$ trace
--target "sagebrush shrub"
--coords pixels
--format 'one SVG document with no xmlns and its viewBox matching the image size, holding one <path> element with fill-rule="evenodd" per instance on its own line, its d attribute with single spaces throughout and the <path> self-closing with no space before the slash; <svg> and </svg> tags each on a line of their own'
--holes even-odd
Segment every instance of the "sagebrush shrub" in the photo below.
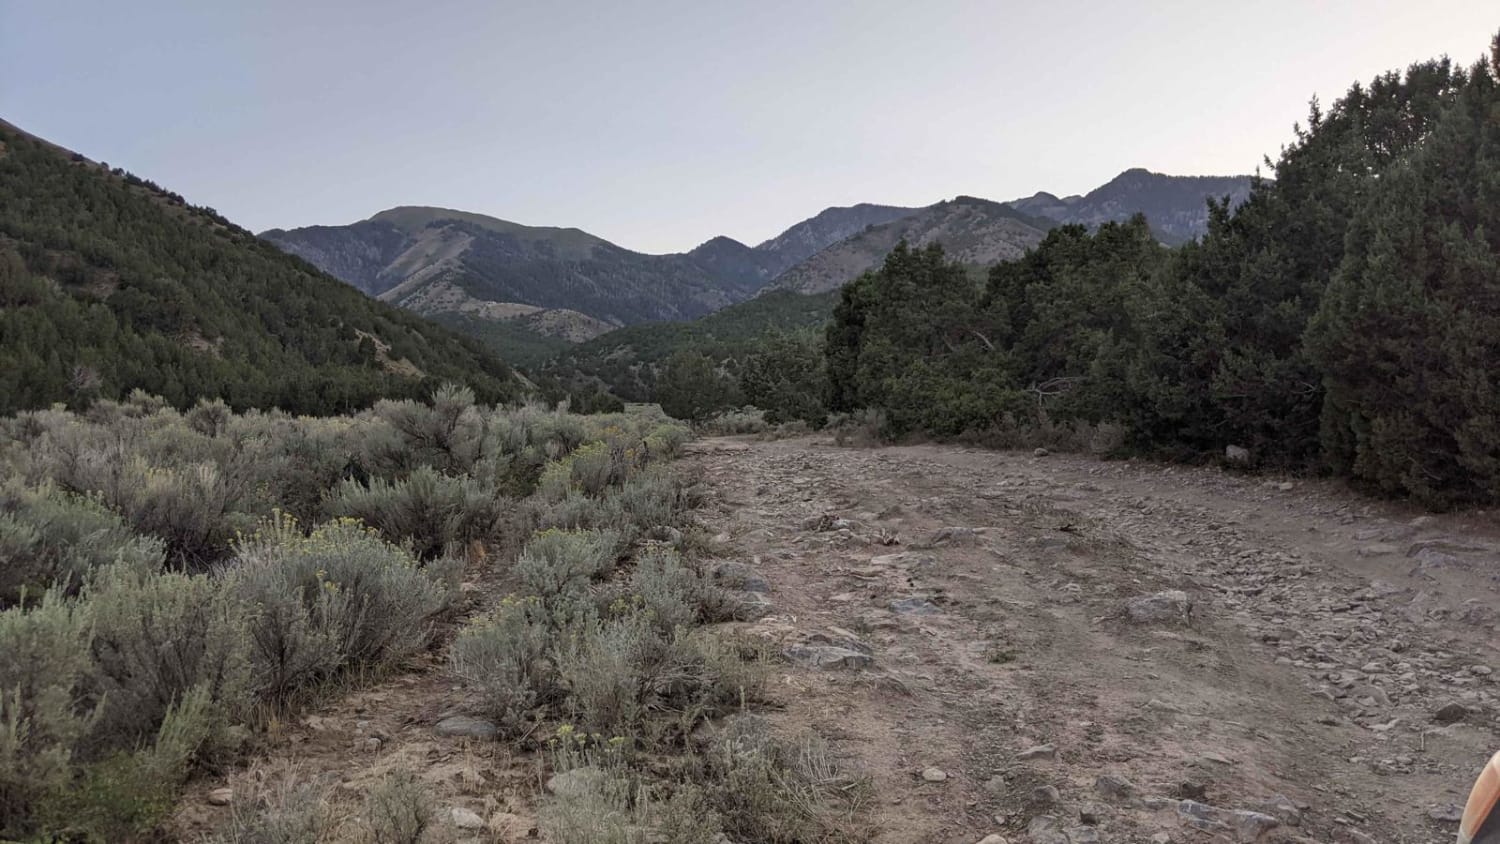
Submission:
<svg viewBox="0 0 1500 844">
<path fill-rule="evenodd" d="M 420 649 L 430 638 L 434 618 L 445 608 L 448 599 L 444 585 L 423 570 L 412 556 L 353 520 L 338 520 L 318 527 L 305 537 L 292 519 L 283 516 L 267 523 L 255 536 L 242 543 L 226 575 L 235 594 L 258 611 L 251 626 L 252 664 L 259 689 L 277 699 L 304 685 L 317 682 L 348 666 L 378 666 Z"/>
<path fill-rule="evenodd" d="M 35 831 L 38 810 L 44 802 L 66 792 L 71 783 L 74 751 L 97 722 L 97 709 L 84 700 L 82 691 L 89 668 L 88 614 L 53 589 L 33 608 L 13 607 L 0 612 L 0 836 L 23 838 Z"/>
<path fill-rule="evenodd" d="M 323 781 L 282 778 L 267 786 L 248 806 L 234 806 L 229 822 L 211 840 L 212 844 L 322 844 L 336 823 L 330 804 L 331 788 Z"/>
<path fill-rule="evenodd" d="M 129 746 L 158 731 L 175 707 L 180 720 L 188 714 L 183 701 L 202 698 L 192 709 L 193 716 L 203 720 L 212 734 L 219 736 L 235 716 L 244 714 L 250 695 L 249 607 L 220 580 L 206 576 L 171 573 L 146 575 L 113 566 L 91 579 L 84 593 L 92 624 L 90 688 L 103 701 L 96 743 L 113 747 Z"/>
<path fill-rule="evenodd" d="M 559 688 L 553 657 L 559 634 L 539 599 L 531 598 L 507 598 L 490 614 L 470 622 L 454 641 L 450 649 L 450 657 L 455 674 L 479 694 L 485 712 L 508 734 L 521 734 L 531 724 L 536 708 L 557 699 Z"/>
<path fill-rule="evenodd" d="M 104 565 L 117 564 L 142 573 L 158 570 L 166 557 L 161 541 L 135 535 L 119 516 L 94 500 L 64 492 L 49 484 L 32 490 L 13 483 L 0 485 L 0 566 L 0 608 L 17 602 L 23 589 L 37 597 L 55 584 L 68 594 L 76 593 L 86 576 Z"/>
<path fill-rule="evenodd" d="M 355 518 L 376 529 L 389 541 L 409 544 L 420 559 L 431 559 L 472 541 L 491 538 L 496 532 L 507 501 L 498 497 L 493 489 L 473 478 L 444 475 L 429 467 L 420 467 L 404 479 L 389 482 L 375 477 L 366 484 L 351 479 L 344 482 L 331 493 L 326 507 L 329 515 Z"/>
<path fill-rule="evenodd" d="M 670 549 L 652 549 L 642 554 L 637 561 L 627 586 L 631 598 L 637 601 L 659 628 L 667 630 L 727 619 L 731 613 L 727 594 L 701 569 Z"/>
<path fill-rule="evenodd" d="M 389 774 L 367 793 L 362 816 L 373 844 L 419 844 L 433 820 L 434 804 L 429 793 L 419 780 L 408 771 L 401 770 Z"/>
<path fill-rule="evenodd" d="M 593 582 L 612 571 L 622 549 L 621 537 L 613 531 L 549 529 L 538 533 L 526 544 L 514 567 L 526 594 L 537 596 L 560 625 L 579 612 L 584 612 L 590 603 L 590 587 Z"/>
</svg>

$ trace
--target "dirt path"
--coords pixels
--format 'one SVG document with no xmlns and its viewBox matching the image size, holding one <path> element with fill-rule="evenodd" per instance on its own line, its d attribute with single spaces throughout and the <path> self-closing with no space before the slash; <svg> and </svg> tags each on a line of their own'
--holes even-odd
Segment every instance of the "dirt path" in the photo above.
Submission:
<svg viewBox="0 0 1500 844">
<path fill-rule="evenodd" d="M 1214 471 L 930 446 L 859 451 L 812 439 L 770 442 L 712 438 L 691 449 L 716 497 L 704 518 L 770 580 L 774 614 L 747 628 L 799 653 L 802 662 L 779 667 L 773 690 L 783 728 L 816 727 L 874 778 L 873 816 L 882 842 L 1085 841 L 1451 841 L 1457 819 L 1446 819 L 1489 753 L 1499 748 L 1494 707 L 1500 538 L 1476 515 L 1434 518 L 1315 482 L 1239 477 Z M 1166 590 L 1181 590 L 1192 604 L 1185 617 L 1171 596 L 1143 609 L 1163 609 L 1161 621 L 1132 620 L 1127 603 Z"/>
</svg>

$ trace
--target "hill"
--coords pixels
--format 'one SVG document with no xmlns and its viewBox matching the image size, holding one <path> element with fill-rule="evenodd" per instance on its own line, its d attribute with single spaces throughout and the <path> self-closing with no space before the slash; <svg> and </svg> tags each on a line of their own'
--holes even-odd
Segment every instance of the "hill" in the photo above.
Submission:
<svg viewBox="0 0 1500 844">
<path fill-rule="evenodd" d="M 1232 208 L 1248 199 L 1254 176 L 1172 176 L 1134 168 L 1121 173 L 1109 182 L 1082 196 L 1058 197 L 1046 191 L 1007 203 L 1016 210 L 1063 224 L 1082 224 L 1094 229 L 1106 222 L 1120 222 L 1137 213 L 1144 213 L 1158 238 L 1169 245 L 1178 245 L 1206 233 L 1208 221 L 1207 200 L 1229 198 Z"/>
<path fill-rule="evenodd" d="M 222 398 L 237 408 L 274 406 L 301 413 L 337 412 L 366 405 L 383 396 L 420 396 L 445 379 L 469 384 L 486 402 L 512 397 L 519 391 L 511 370 L 474 341 L 369 298 L 305 262 L 280 251 L 210 210 L 188 206 L 181 197 L 119 169 L 112 170 L 0 121 L 0 267 L 0 413 L 102 397 L 119 398 L 137 387 L 183 407 L 201 396 Z"/>
<path fill-rule="evenodd" d="M 835 290 L 867 271 L 877 267 L 897 244 L 904 241 L 913 246 L 941 243 L 949 255 L 960 262 L 972 265 L 987 265 L 1020 257 L 1029 248 L 1040 242 L 1052 223 L 1019 211 L 1006 204 L 962 195 L 955 199 L 938 203 L 886 224 L 874 226 L 823 250 L 793 267 L 773 282 L 772 288 L 810 294 Z"/>
<path fill-rule="evenodd" d="M 758 347 L 767 335 L 777 332 L 812 329 L 824 325 L 832 311 L 837 296 L 832 291 L 810 296 L 790 291 L 774 290 L 692 322 L 648 324 L 622 328 L 569 349 L 548 365 L 549 372 L 566 380 L 595 380 L 627 401 L 651 401 L 658 368 L 678 350 L 698 351 L 720 361 L 743 358 Z"/>
</svg>

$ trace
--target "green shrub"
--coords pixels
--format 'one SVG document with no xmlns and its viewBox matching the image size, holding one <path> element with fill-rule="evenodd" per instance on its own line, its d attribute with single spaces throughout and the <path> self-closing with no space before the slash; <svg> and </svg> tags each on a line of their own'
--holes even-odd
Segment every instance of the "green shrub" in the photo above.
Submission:
<svg viewBox="0 0 1500 844">
<path fill-rule="evenodd" d="M 351 519 L 323 524 L 304 537 L 292 519 L 283 516 L 266 524 L 258 534 L 242 544 L 226 576 L 237 596 L 258 610 L 251 628 L 252 662 L 258 688 L 274 698 L 284 698 L 300 687 L 327 679 L 343 668 L 354 666 L 380 666 L 424 647 L 431 635 L 432 621 L 448 602 L 444 585 L 421 569 L 411 556 Z"/>
<path fill-rule="evenodd" d="M 330 788 L 322 782 L 281 779 L 265 790 L 247 808 L 235 807 L 228 823 L 212 840 L 214 844 L 322 844 L 334 826 L 335 819 L 330 806 Z"/>
<path fill-rule="evenodd" d="M 81 692 L 89 669 L 88 615 L 53 589 L 33 608 L 14 607 L 0 612 L 0 835 L 22 837 L 34 832 L 40 804 L 66 792 L 71 785 L 74 751 L 97 722 L 97 708 L 87 704 Z"/>
<path fill-rule="evenodd" d="M 683 559 L 681 555 L 669 549 L 654 549 L 641 554 L 629 579 L 628 589 L 633 599 L 638 601 L 655 625 L 666 631 L 729 618 L 729 600 L 726 594 L 699 568 Z"/>
<path fill-rule="evenodd" d="M 249 620 L 246 606 L 218 580 L 202 575 L 167 574 L 145 575 L 112 566 L 90 581 L 84 592 L 92 623 L 91 691 L 103 700 L 97 742 L 112 747 L 127 747 L 160 730 L 175 707 L 180 719 L 188 714 L 182 702 L 202 697 L 203 703 L 192 710 L 212 736 L 221 737 L 234 716 L 243 714 L 250 695 Z"/>
<path fill-rule="evenodd" d="M 620 770 L 599 770 L 596 775 L 584 778 L 542 806 L 541 824 L 549 840 L 562 844 L 702 844 L 715 841 L 721 832 L 718 818 L 707 804 L 700 789 L 683 785 L 665 799 L 656 798 L 649 789 L 628 772 Z"/>
<path fill-rule="evenodd" d="M 527 543 L 514 567 L 527 595 L 537 596 L 559 627 L 578 613 L 585 612 L 591 602 L 590 587 L 593 582 L 612 571 L 623 548 L 620 536 L 614 531 L 549 529 L 538 533 Z"/>
<path fill-rule="evenodd" d="M 489 615 L 470 622 L 454 641 L 450 649 L 450 657 L 455 674 L 479 694 L 486 712 L 510 735 L 522 734 L 531 725 L 538 707 L 554 701 L 559 691 L 555 666 L 552 659 L 557 633 L 540 601 L 534 597 L 521 599 L 507 598 Z"/>
<path fill-rule="evenodd" d="M 661 632 L 644 613 L 631 613 L 619 618 L 585 624 L 568 631 L 557 654 L 557 668 L 571 717 L 589 731 L 612 736 L 638 735 L 649 729 L 668 734 L 685 734 L 705 718 L 729 711 L 761 684 L 759 672 L 713 634 L 699 635 L 680 628 L 669 633 Z M 647 723 L 647 715 L 671 713 L 676 723 Z"/>
<path fill-rule="evenodd" d="M 434 807 L 431 797 L 421 783 L 408 771 L 398 771 L 388 775 L 366 795 L 363 817 L 373 844 L 419 844 L 433 819 Z"/>
<path fill-rule="evenodd" d="M 389 541 L 408 544 L 421 560 L 432 559 L 472 541 L 488 539 L 496 533 L 505 502 L 483 484 L 471 478 L 442 475 L 432 468 L 420 467 L 403 480 L 389 482 L 376 478 L 365 484 L 351 479 L 343 483 L 331 494 L 327 506 L 329 515 L 355 518 L 376 529 Z"/>
<path fill-rule="evenodd" d="M 17 602 L 23 589 L 38 596 L 55 584 L 69 594 L 76 593 L 86 576 L 102 566 L 114 563 L 142 572 L 158 570 L 165 559 L 162 542 L 134 535 L 118 515 L 91 499 L 62 492 L 50 484 L 33 490 L 12 483 L 0 486 L 0 586 L 0 608 Z"/>
</svg>

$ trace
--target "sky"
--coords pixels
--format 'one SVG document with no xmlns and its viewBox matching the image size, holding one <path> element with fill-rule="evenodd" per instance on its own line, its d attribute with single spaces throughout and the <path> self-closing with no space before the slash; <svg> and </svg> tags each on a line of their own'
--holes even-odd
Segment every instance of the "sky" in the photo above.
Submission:
<svg viewBox="0 0 1500 844">
<path fill-rule="evenodd" d="M 1005 200 L 1037 192 L 1084 193 L 1135 165 L 1173 174 L 1248 174 L 1287 142 L 1313 94 L 1330 103 L 1355 81 L 1445 53 L 1467 64 L 1483 55 L 1500 22 L 1495 0 L 1261 0 L 1255 3 L 992 0 L 607 0 L 536 2 L 413 0 L 0 0 L 0 116 L 35 134 L 158 183 L 251 229 L 349 223 L 394 205 L 439 205 L 534 225 L 576 226 L 640 252 L 683 251 L 721 233 L 753 245 L 828 206 L 867 202 L 920 206 L 961 194 Z"/>
</svg>

